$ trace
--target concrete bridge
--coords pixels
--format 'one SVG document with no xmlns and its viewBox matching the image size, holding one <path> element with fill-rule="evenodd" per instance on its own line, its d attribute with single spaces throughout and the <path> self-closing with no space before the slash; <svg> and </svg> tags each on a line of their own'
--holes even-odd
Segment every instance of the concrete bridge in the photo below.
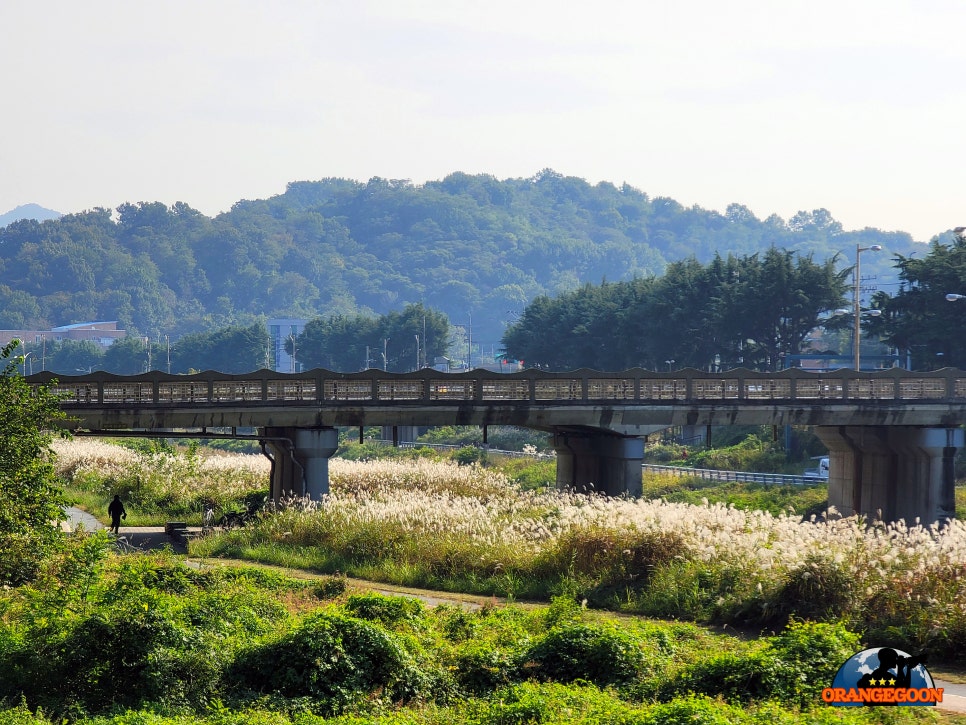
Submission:
<svg viewBox="0 0 966 725">
<path fill-rule="evenodd" d="M 874 373 L 848 371 L 760 373 L 742 369 L 712 374 L 689 370 L 660 373 L 638 369 L 608 373 L 586 370 L 558 373 L 530 370 L 509 374 L 476 371 L 448 374 L 429 369 L 403 375 L 371 370 L 352 374 L 319 370 L 291 375 L 264 370 L 242 376 L 210 372 L 182 376 L 155 372 L 133 377 L 100 372 L 81 376 L 59 376 L 51 388 L 60 395 L 72 429 L 102 434 L 230 431 L 253 426 L 272 465 L 271 496 L 308 495 L 316 499 L 328 492 L 328 459 L 338 447 L 337 427 L 472 425 L 514 425 L 551 433 L 557 456 L 557 485 L 562 488 L 592 488 L 609 495 L 640 495 L 645 436 L 672 426 L 767 425 L 811 425 L 830 450 L 829 502 L 843 515 L 861 514 L 872 519 L 940 522 L 954 516 L 954 454 L 963 443 L 962 423 L 966 420 L 966 372 L 955 369 L 919 374 L 897 369 Z M 26 378 L 33 384 L 50 384 L 56 376 L 45 372 Z"/>
</svg>

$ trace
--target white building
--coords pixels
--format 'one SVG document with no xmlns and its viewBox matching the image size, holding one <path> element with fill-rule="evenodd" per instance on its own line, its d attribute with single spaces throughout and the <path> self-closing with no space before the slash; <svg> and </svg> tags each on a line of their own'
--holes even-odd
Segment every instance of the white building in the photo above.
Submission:
<svg viewBox="0 0 966 725">
<path fill-rule="evenodd" d="M 302 371 L 303 367 L 298 360 L 298 351 L 296 347 L 294 356 L 286 351 L 288 340 L 294 340 L 304 329 L 307 321 L 303 319 L 272 319 L 267 322 L 271 349 L 271 361 L 276 372 L 292 373 Z"/>
</svg>

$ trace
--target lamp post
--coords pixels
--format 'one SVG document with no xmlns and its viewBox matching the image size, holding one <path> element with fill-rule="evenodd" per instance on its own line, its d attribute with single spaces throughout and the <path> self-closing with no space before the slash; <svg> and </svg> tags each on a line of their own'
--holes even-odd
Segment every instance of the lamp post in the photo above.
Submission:
<svg viewBox="0 0 966 725">
<path fill-rule="evenodd" d="M 670 359 L 665 361 L 665 362 L 668 366 L 668 370 L 670 373 L 672 369 L 672 365 L 676 362 L 674 359 Z"/>
<path fill-rule="evenodd" d="M 419 334 L 414 335 L 415 339 L 416 349 L 416 365 L 415 370 L 419 371 L 420 367 L 420 349 Z"/>
<path fill-rule="evenodd" d="M 853 284 L 853 303 L 854 325 L 853 355 L 854 361 L 854 368 L 857 373 L 860 369 L 860 345 L 861 325 L 860 320 L 861 316 L 860 301 L 860 256 L 863 251 L 881 251 L 881 245 L 871 245 L 867 247 L 863 247 L 857 244 L 856 249 Z"/>
<path fill-rule="evenodd" d="M 851 315 L 855 316 L 853 333 L 857 340 L 860 333 L 860 318 L 863 313 L 871 317 L 878 317 L 882 315 L 882 310 L 876 309 L 864 309 L 859 308 L 857 316 L 855 311 L 847 308 L 840 308 L 832 311 L 833 316 Z M 854 345 L 854 356 L 855 370 L 859 371 L 859 353 L 858 346 Z"/>
</svg>

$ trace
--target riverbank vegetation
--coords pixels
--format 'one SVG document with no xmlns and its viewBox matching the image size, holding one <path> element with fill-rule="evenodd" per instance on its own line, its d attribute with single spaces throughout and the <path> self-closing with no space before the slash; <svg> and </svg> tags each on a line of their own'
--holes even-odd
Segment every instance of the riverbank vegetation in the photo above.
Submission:
<svg viewBox="0 0 966 725">
<path fill-rule="evenodd" d="M 718 503 L 615 499 L 550 489 L 522 490 L 498 470 L 437 460 L 415 454 L 409 459 L 330 462 L 331 493 L 324 502 L 292 501 L 255 525 L 191 542 L 191 555 L 206 558 L 229 557 L 426 588 L 544 601 L 559 595 L 623 613 L 779 630 L 794 618 L 845 622 L 871 642 L 914 650 L 929 649 L 944 658 L 959 658 L 966 649 L 966 526 L 959 520 L 942 529 L 877 524 L 823 515 L 806 516 L 790 510 L 776 513 Z M 155 490 L 154 497 L 197 501 L 210 493 L 192 493 L 193 480 L 182 472 L 170 477 L 172 491 Z M 64 445 L 59 460 L 79 473 L 89 488 L 95 476 L 79 454 L 71 456 Z M 237 480 L 242 482 L 254 457 L 240 457 Z M 116 472 L 103 490 L 125 479 Z"/>
<path fill-rule="evenodd" d="M 559 723 L 667 724 L 688 722 L 746 724 L 851 723 L 900 723 L 936 719 L 907 709 L 828 708 L 818 698 L 840 664 L 859 648 L 859 637 L 840 624 L 795 622 L 777 635 L 750 640 L 688 624 L 621 618 L 587 610 L 571 597 L 560 597 L 543 607 L 485 605 L 472 611 L 449 603 L 430 608 L 416 599 L 355 591 L 340 577 L 293 578 L 252 567 L 188 567 L 171 553 L 114 554 L 107 534 L 71 538 L 31 584 L 0 593 L 0 722 L 48 724 L 70 722 L 98 723 L 312 725 L 318 723 L 408 725 Z"/>
<path fill-rule="evenodd" d="M 702 504 L 638 501 L 519 487 L 498 469 L 435 459 L 426 450 L 385 461 L 331 460 L 332 494 L 323 502 L 292 501 L 241 530 L 214 533 L 192 543 L 190 562 L 169 552 L 119 553 L 106 533 L 63 535 L 28 580 L 0 592 L 0 723 L 313 725 L 317 723 L 408 725 L 563 723 L 671 724 L 686 722 L 749 724 L 956 722 L 955 717 L 921 709 L 829 708 L 818 697 L 841 663 L 866 643 L 931 649 L 935 660 L 952 659 L 963 649 L 960 571 L 966 537 L 958 524 L 942 531 L 875 526 Z M 56 471 L 68 482 L 68 498 L 86 494 L 101 505 L 114 490 L 124 490 L 134 511 L 191 511 L 223 490 L 222 504 L 229 507 L 261 492 L 269 464 L 263 457 L 155 444 L 130 446 L 79 440 L 54 442 Z M 439 604 L 357 589 L 346 574 L 492 595 Z M 237 564 L 242 559 L 293 566 L 291 573 L 259 563 Z M 744 626 L 714 629 L 712 622 Z"/>
</svg>

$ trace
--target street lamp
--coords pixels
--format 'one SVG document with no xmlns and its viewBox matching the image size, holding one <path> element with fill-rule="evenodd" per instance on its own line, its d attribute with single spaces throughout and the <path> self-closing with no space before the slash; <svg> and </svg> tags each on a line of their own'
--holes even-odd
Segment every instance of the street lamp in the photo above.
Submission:
<svg viewBox="0 0 966 725">
<path fill-rule="evenodd" d="M 959 300 L 966 299 L 966 295 L 959 294 L 953 293 L 949 293 L 945 295 L 945 299 L 950 302 L 958 301 Z"/>
<path fill-rule="evenodd" d="M 864 248 L 857 243 L 856 250 L 853 281 L 853 303 L 854 325 L 853 355 L 854 359 L 854 368 L 857 373 L 860 369 L 860 320 L 861 316 L 860 301 L 860 256 L 863 251 L 872 251 L 877 252 L 882 250 L 881 245 L 874 244 Z"/>
<path fill-rule="evenodd" d="M 882 315 L 882 310 L 878 309 L 863 309 L 859 308 L 857 316 L 855 311 L 847 308 L 839 308 L 832 312 L 832 316 L 855 315 L 854 326 L 855 341 L 859 340 L 860 330 L 860 319 L 862 314 L 872 317 L 878 317 Z M 854 360 L 855 370 L 859 371 L 859 346 L 854 340 Z"/>
<path fill-rule="evenodd" d="M 668 365 L 668 369 L 670 373 L 672 369 L 671 366 L 676 362 L 674 359 L 669 359 L 664 362 Z"/>
<path fill-rule="evenodd" d="M 415 370 L 419 371 L 420 367 L 420 348 L 419 335 L 415 333 L 416 355 L 416 365 Z"/>
</svg>

